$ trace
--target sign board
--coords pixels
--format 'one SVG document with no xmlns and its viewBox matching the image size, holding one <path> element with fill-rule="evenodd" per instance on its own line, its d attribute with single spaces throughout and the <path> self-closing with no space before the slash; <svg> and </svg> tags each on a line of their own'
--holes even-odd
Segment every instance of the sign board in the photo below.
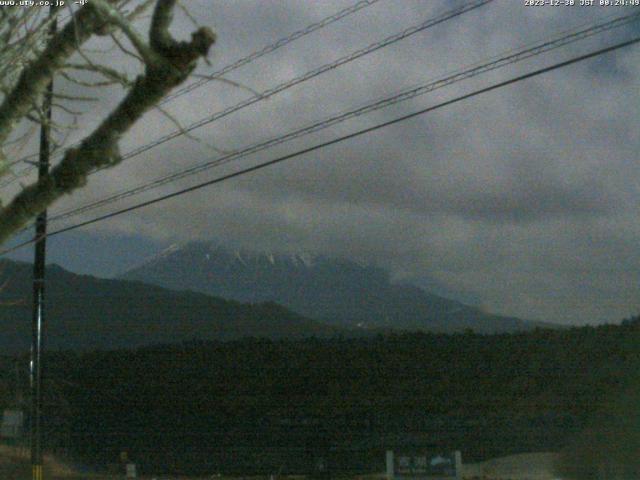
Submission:
<svg viewBox="0 0 640 480">
<path fill-rule="evenodd" d="M 459 451 L 453 452 L 416 451 L 406 452 L 393 452 L 389 451 L 387 454 L 387 476 L 389 480 L 400 479 L 457 479 L 461 478 L 461 455 Z"/>
<path fill-rule="evenodd" d="M 132 463 L 128 463 L 127 465 L 126 463 L 126 478 L 128 479 L 132 478 L 136 478 L 136 465 Z"/>
</svg>

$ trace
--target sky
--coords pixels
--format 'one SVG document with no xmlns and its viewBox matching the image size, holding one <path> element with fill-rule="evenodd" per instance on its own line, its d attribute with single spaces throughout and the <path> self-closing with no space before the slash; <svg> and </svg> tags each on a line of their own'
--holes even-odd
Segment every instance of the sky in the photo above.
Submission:
<svg viewBox="0 0 640 480">
<path fill-rule="evenodd" d="M 52 238 L 49 257 L 77 272 L 111 276 L 171 243 L 201 240 L 257 250 L 312 253 L 347 258 L 387 268 L 395 278 L 450 291 L 495 313 L 566 324 L 616 322 L 640 312 L 640 184 L 637 173 L 640 66 L 640 46 L 633 46 L 496 90 L 274 166 Z M 634 7 L 528 6 L 521 0 L 497 0 L 329 71 L 192 132 L 198 140 L 181 136 L 91 177 L 85 189 L 63 199 L 49 211 L 53 215 L 247 146 L 504 54 L 616 16 L 632 13 Z M 466 2 L 438 0 L 381 0 L 224 76 L 228 81 L 213 81 L 164 105 L 145 116 L 121 142 L 124 153 L 184 126 L 458 6 Z M 53 230 L 368 127 L 543 67 L 640 35 L 640 20 L 632 24 L 435 91 L 133 197 L 51 225 Z M 199 65 L 194 81 L 355 3 L 339 0 L 189 0 L 187 7 L 197 23 L 213 27 L 219 37 L 206 63 Z M 118 87 L 96 91 L 99 101 L 88 104 L 69 142 L 94 128 L 124 94 Z M 98 61 L 132 72 L 135 65 L 117 49 L 95 54 Z M 177 11 L 172 32 L 181 39 L 195 29 L 189 18 Z M 61 93 L 78 90 L 60 80 L 56 85 Z M 14 258 L 28 258 L 32 253 L 22 251 Z"/>
</svg>

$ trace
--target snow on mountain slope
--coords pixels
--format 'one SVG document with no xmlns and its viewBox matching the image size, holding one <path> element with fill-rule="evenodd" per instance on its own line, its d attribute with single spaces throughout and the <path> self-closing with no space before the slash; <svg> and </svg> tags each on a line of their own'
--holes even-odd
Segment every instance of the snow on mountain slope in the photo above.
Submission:
<svg viewBox="0 0 640 480">
<path fill-rule="evenodd" d="M 180 246 L 172 246 L 141 265 L 125 273 L 121 278 L 141 281 L 177 290 L 192 290 L 244 302 L 275 302 L 307 317 L 349 328 L 390 328 L 408 330 L 426 330 L 450 332 L 471 329 L 486 333 L 533 329 L 537 324 L 514 318 L 491 315 L 478 308 L 432 294 L 412 285 L 393 283 L 385 270 L 348 260 L 309 255 L 304 253 L 260 252 L 243 249 L 230 249 L 204 242 L 195 242 Z"/>
</svg>

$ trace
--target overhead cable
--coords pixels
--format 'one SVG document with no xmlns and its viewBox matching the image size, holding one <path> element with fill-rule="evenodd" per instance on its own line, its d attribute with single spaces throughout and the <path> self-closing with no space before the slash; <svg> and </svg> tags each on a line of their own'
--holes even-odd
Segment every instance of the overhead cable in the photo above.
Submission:
<svg viewBox="0 0 640 480">
<path fill-rule="evenodd" d="M 442 78 L 409 89 L 366 105 L 331 117 L 261 142 L 250 145 L 191 167 L 158 178 L 135 187 L 124 190 L 88 204 L 67 210 L 51 217 L 52 222 L 66 219 L 161 186 L 192 175 L 208 170 L 272 147 L 319 131 L 348 120 L 413 98 L 496 69 L 521 61 L 625 24 L 640 18 L 640 12 L 595 25 L 570 34 L 515 51 L 502 57 L 495 58 L 485 63 L 476 64 L 463 70 L 459 70 Z"/>
<path fill-rule="evenodd" d="M 356 3 L 335 13 L 290 34 L 265 47 L 235 61 L 210 74 L 205 77 L 174 92 L 163 99 L 159 105 L 163 105 L 214 80 L 223 78 L 224 75 L 229 73 L 285 46 L 292 42 L 330 25 L 340 20 L 365 8 L 374 5 L 381 0 L 361 0 Z M 37 157 L 37 154 L 33 154 L 12 162 L 8 165 L 11 166 L 29 159 Z M 23 176 L 33 169 L 30 167 L 16 176 Z M 1 188 L 6 185 L 0 185 Z"/>
<path fill-rule="evenodd" d="M 250 54 L 240 59 L 193 83 L 183 87 L 166 97 L 161 103 L 161 105 L 165 104 L 185 94 L 190 92 L 211 81 L 221 78 L 226 74 L 256 60 L 261 57 L 277 50 L 298 39 L 310 34 L 362 9 L 371 6 L 380 0 L 361 0 L 355 4 L 291 34 L 278 40 L 276 42 Z"/>
<path fill-rule="evenodd" d="M 543 68 L 492 85 L 472 92 L 379 124 L 311 146 L 241 170 L 228 174 L 143 202 L 50 232 L 45 237 L 53 236 L 93 224 L 176 197 L 250 173 L 342 142 L 419 116 L 485 93 L 574 64 L 589 59 L 639 43 L 640 37 L 635 38 L 601 49 Z M 13 247 L 0 251 L 0 257 L 39 240 L 39 238 L 35 237 Z"/>
<path fill-rule="evenodd" d="M 256 94 L 236 104 L 214 113 L 183 128 L 178 129 L 142 146 L 136 148 L 122 155 L 122 161 L 135 157 L 166 142 L 186 134 L 203 126 L 214 122 L 231 114 L 269 98 L 327 72 L 409 37 L 415 34 L 487 4 L 495 0 L 475 0 L 462 6 L 403 30 L 382 40 L 371 44 L 329 63 L 316 68 L 294 78 Z M 0 185 L 0 188 L 5 187 L 16 180 L 12 179 Z M 32 170 L 28 168 L 16 176 L 22 176 Z M 105 168 L 100 168 L 91 173 L 95 173 Z"/>
</svg>

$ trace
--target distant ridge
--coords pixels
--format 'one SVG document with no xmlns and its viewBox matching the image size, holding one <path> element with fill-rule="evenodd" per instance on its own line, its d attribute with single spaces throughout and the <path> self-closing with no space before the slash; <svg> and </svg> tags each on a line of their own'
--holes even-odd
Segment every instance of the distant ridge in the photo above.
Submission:
<svg viewBox="0 0 640 480">
<path fill-rule="evenodd" d="M 77 275 L 51 264 L 47 267 L 46 308 L 46 349 L 101 349 L 128 348 L 160 343 L 171 343 L 194 340 L 230 340 L 253 336 L 277 339 L 284 338 L 323 337 L 348 334 L 345 330 L 308 319 L 274 303 L 244 304 L 195 292 L 179 292 L 137 282 L 102 279 L 85 275 Z M 6 353 L 24 352 L 29 350 L 31 315 L 31 264 L 2 260 L 0 264 L 0 330 L 0 349 Z"/>
<path fill-rule="evenodd" d="M 274 301 L 304 316 L 345 328 L 417 330 L 444 332 L 457 332 L 471 329 L 480 333 L 514 332 L 553 325 L 486 313 L 479 308 L 429 293 L 415 286 L 392 283 L 387 271 L 352 261 L 305 254 L 289 254 L 229 249 L 209 242 L 193 242 L 178 246 L 172 246 L 139 266 L 128 271 L 118 278 L 141 281 L 177 290 L 191 290 L 244 302 Z"/>
<path fill-rule="evenodd" d="M 144 259 L 134 266 L 129 268 L 128 270 L 135 270 L 144 268 L 147 264 L 152 264 L 160 260 L 164 257 L 171 255 L 172 253 L 181 249 L 186 243 L 174 243 L 163 249 L 158 253 L 148 258 Z"/>
</svg>

